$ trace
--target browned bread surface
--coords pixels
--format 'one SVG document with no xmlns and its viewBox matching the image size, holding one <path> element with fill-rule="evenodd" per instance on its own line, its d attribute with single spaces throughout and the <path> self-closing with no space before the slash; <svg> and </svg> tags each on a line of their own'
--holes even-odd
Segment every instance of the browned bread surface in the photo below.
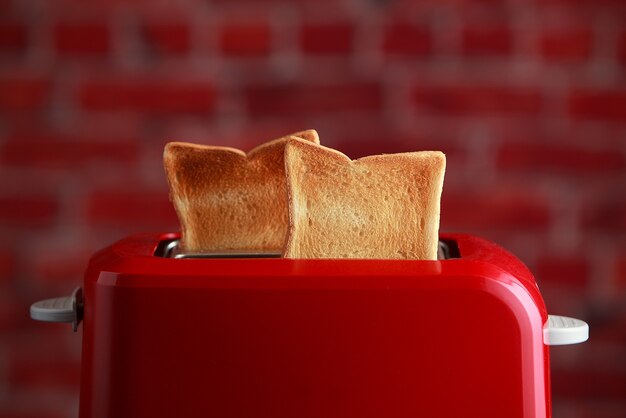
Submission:
<svg viewBox="0 0 626 418">
<path fill-rule="evenodd" d="M 284 253 L 285 258 L 354 258 L 435 260 L 437 256 L 440 203 L 445 167 L 445 155 L 437 151 L 429 151 L 370 156 L 353 161 L 338 151 L 297 139 L 291 139 L 285 149 L 285 160 L 289 200 L 290 229 Z"/>
<path fill-rule="evenodd" d="M 288 227 L 286 184 L 284 169 L 284 147 L 290 135 L 263 144 L 246 154 L 240 150 L 226 147 L 208 146 L 177 142 L 167 143 L 164 152 L 164 165 L 170 189 L 170 196 L 180 221 L 182 233 L 181 248 L 188 252 L 206 252 L 236 250 L 263 251 L 281 251 L 285 241 Z M 315 129 L 292 134 L 296 137 L 319 143 L 319 138 Z"/>
</svg>

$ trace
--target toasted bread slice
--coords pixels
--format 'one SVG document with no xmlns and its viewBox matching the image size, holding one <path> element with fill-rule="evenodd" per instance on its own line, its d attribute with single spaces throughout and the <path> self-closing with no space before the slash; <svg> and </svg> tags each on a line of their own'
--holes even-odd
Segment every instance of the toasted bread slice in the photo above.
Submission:
<svg viewBox="0 0 626 418">
<path fill-rule="evenodd" d="M 437 151 L 429 151 L 369 156 L 353 161 L 338 151 L 297 139 L 291 139 L 285 149 L 285 161 L 289 201 L 290 228 L 284 254 L 285 258 L 352 258 L 437 260 L 440 203 L 445 167 L 445 155 Z"/>
<path fill-rule="evenodd" d="M 210 252 L 236 250 L 281 252 L 285 241 L 288 227 L 287 196 L 284 168 L 284 147 L 290 135 L 263 144 L 246 154 L 238 149 L 176 142 L 168 143 L 164 151 L 164 165 L 170 189 L 170 198 L 173 203 L 180 222 L 182 231 L 181 248 L 187 252 Z M 319 143 L 319 137 L 315 129 L 292 134 L 298 138 L 303 138 L 314 143 Z"/>
</svg>

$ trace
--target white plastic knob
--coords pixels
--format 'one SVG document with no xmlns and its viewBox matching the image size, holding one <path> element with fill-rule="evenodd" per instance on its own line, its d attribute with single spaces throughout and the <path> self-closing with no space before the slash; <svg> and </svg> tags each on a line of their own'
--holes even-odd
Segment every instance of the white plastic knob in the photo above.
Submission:
<svg viewBox="0 0 626 418">
<path fill-rule="evenodd" d="M 65 322 L 72 323 L 72 328 L 76 333 L 78 325 L 82 320 L 83 316 L 83 295 L 82 290 L 79 286 L 73 292 L 71 296 L 60 297 L 39 301 L 32 304 L 30 308 L 30 315 L 32 319 L 40 321 L 51 322 Z"/>
<path fill-rule="evenodd" d="M 585 342 L 589 337 L 589 327 L 587 323 L 581 320 L 564 316 L 548 315 L 548 321 L 544 324 L 543 333 L 543 340 L 546 345 L 567 345 Z"/>
</svg>

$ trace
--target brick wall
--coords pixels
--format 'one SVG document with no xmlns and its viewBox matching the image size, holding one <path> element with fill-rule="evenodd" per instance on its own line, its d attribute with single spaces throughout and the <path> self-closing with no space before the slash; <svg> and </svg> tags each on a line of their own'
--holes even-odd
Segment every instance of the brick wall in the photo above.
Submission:
<svg viewBox="0 0 626 418">
<path fill-rule="evenodd" d="M 162 146 L 171 139 L 249 148 L 265 140 L 310 126 L 320 131 L 322 142 L 355 157 L 374 153 L 441 148 L 449 157 L 442 212 L 442 229 L 475 233 L 496 241 L 517 254 L 535 272 L 550 312 L 581 317 L 592 325 L 592 338 L 587 344 L 553 349 L 554 417 L 623 417 L 626 413 L 626 6 L 622 0 L 473 1 L 453 0 L 435 2 L 377 0 L 363 1 L 190 1 L 177 2 L 0 0 L 0 242 L 0 417 L 76 417 L 79 379 L 80 334 L 71 334 L 69 327 L 35 323 L 28 319 L 28 305 L 35 300 L 69 293 L 80 281 L 89 254 L 124 235 L 138 232 L 175 230 L 178 224 L 169 202 L 161 162 Z"/>
</svg>

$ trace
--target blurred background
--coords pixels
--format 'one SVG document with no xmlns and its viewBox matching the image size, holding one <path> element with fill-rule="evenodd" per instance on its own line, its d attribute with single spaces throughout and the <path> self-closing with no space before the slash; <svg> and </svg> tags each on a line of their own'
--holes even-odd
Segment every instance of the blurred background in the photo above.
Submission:
<svg viewBox="0 0 626 418">
<path fill-rule="evenodd" d="M 626 3 L 622 0 L 512 0 L 508 1 L 308 0 L 152 1 L 0 0 L 0 417 L 31 418 L 77 417 L 81 333 L 73 334 L 69 326 L 37 323 L 27 317 L 32 301 L 69 294 L 80 282 L 90 254 L 121 237 L 142 231 L 177 231 L 177 220 L 169 201 L 161 163 L 163 144 L 172 140 L 232 146 L 247 150 L 267 140 L 306 128 L 318 129 L 323 145 L 334 147 L 354 158 L 368 154 L 433 149 L 442 150 L 449 156 L 441 215 L 442 230 L 474 233 L 499 243 L 521 258 L 536 275 L 550 313 L 580 317 L 591 324 L 591 338 L 586 344 L 552 348 L 554 417 L 626 417 Z"/>
</svg>

